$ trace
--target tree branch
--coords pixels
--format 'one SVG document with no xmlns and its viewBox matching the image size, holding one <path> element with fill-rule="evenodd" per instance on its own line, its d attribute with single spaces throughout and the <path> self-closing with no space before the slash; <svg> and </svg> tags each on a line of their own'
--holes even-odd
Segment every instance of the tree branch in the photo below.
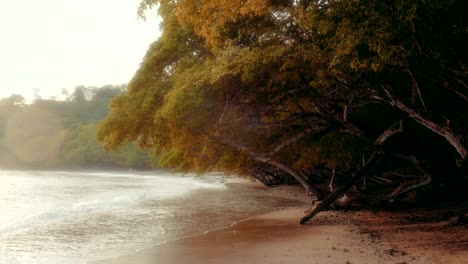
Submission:
<svg viewBox="0 0 468 264">
<path fill-rule="evenodd" d="M 423 107 L 426 112 L 427 110 L 427 109 L 422 97 L 420 90 L 419 85 L 416 79 L 411 70 L 407 68 L 406 70 L 407 72 L 410 76 L 412 80 L 413 93 L 412 96 L 412 104 L 415 105 L 416 101 L 415 97 L 416 97 L 417 94 Z"/>
<path fill-rule="evenodd" d="M 451 127 L 446 124 L 440 125 L 424 117 L 420 114 L 406 105 L 391 94 L 388 88 L 383 85 L 380 87 L 382 87 L 388 99 L 390 100 L 390 104 L 396 107 L 413 119 L 425 127 L 429 129 L 443 137 L 453 146 L 460 156 L 463 161 L 467 159 L 468 153 L 467 147 L 464 144 L 461 136 L 456 135 L 452 130 Z"/>
<path fill-rule="evenodd" d="M 374 145 L 378 146 L 382 146 L 390 137 L 397 133 L 400 133 L 404 131 L 403 126 L 403 120 L 399 120 L 382 133 L 379 136 L 376 140 L 375 139 Z"/>
<path fill-rule="evenodd" d="M 383 151 L 376 151 L 367 164 L 363 169 L 358 172 L 356 176 L 353 177 L 347 182 L 343 185 L 339 186 L 335 191 L 330 194 L 322 201 L 318 203 L 305 215 L 300 219 L 300 224 L 304 224 L 317 214 L 335 202 L 339 198 L 348 190 L 357 183 L 364 177 L 371 173 L 381 162 L 383 158 Z"/>
<path fill-rule="evenodd" d="M 268 164 L 269 164 L 287 173 L 295 178 L 305 189 L 308 194 L 313 194 L 318 199 L 322 199 L 323 195 L 318 189 L 311 184 L 307 182 L 304 176 L 285 164 L 273 159 L 271 155 L 270 156 L 259 153 L 256 152 L 247 147 L 224 138 L 220 137 L 211 136 L 212 139 L 218 142 L 229 146 L 246 153 L 254 159 L 254 160 Z M 281 144 L 271 152 L 267 154 L 276 154 L 287 146 L 297 141 L 312 131 L 306 131 L 306 133 L 300 133 L 294 137 Z"/>
</svg>

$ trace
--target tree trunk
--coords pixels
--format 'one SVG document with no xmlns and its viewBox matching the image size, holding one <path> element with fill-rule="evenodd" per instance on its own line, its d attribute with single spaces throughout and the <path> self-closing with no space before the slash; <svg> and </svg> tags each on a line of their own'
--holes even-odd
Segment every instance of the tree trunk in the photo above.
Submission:
<svg viewBox="0 0 468 264">
<path fill-rule="evenodd" d="M 300 224 L 304 224 L 317 214 L 332 204 L 354 185 L 359 182 L 362 178 L 366 176 L 374 170 L 381 162 L 383 158 L 383 153 L 376 151 L 367 164 L 357 175 L 352 178 L 346 183 L 342 185 L 329 195 L 322 201 L 316 205 L 304 216 L 300 220 Z"/>
<path fill-rule="evenodd" d="M 364 167 L 359 171 L 357 175 L 353 177 L 346 183 L 337 188 L 335 191 L 328 195 L 325 199 L 309 210 L 309 211 L 305 216 L 300 219 L 300 224 L 304 224 L 317 214 L 335 202 L 339 198 L 344 195 L 346 191 L 347 191 L 359 182 L 363 178 L 370 174 L 382 161 L 383 157 L 385 153 L 382 148 L 385 142 L 392 136 L 398 133 L 403 132 L 403 124 L 401 120 L 400 120 L 381 133 L 379 137 L 374 141 L 374 145 L 376 149 L 371 157 Z"/>
<path fill-rule="evenodd" d="M 396 107 L 413 119 L 422 125 L 443 137 L 453 146 L 460 156 L 462 164 L 467 158 L 468 154 L 468 150 L 464 144 L 461 136 L 455 134 L 451 128 L 447 125 L 441 125 L 434 122 L 424 117 L 420 114 L 414 110 L 407 106 L 402 102 L 394 97 L 385 86 L 381 86 L 390 100 L 392 105 Z"/>
<path fill-rule="evenodd" d="M 388 197 L 389 202 L 394 202 L 396 199 L 404 194 L 409 192 L 415 189 L 423 187 L 429 185 L 432 181 L 431 177 L 427 176 L 424 179 L 420 180 L 416 180 L 405 183 L 396 188 Z"/>
<path fill-rule="evenodd" d="M 320 200 L 324 197 L 321 191 L 311 184 L 307 182 L 307 181 L 303 175 L 286 165 L 278 161 L 268 158 L 259 157 L 255 157 L 255 160 L 269 164 L 283 171 L 292 176 L 306 189 L 306 193 L 308 194 L 312 194 L 317 198 L 315 199 Z"/>
<path fill-rule="evenodd" d="M 312 184 L 308 183 L 304 176 L 287 165 L 273 159 L 271 155 L 275 155 L 276 154 L 289 145 L 293 144 L 313 131 L 315 130 L 310 129 L 306 129 L 305 131 L 301 132 L 297 135 L 287 140 L 282 144 L 277 147 L 271 152 L 265 154 L 269 156 L 266 156 L 264 154 L 258 153 L 245 146 L 231 141 L 225 138 L 211 136 L 211 138 L 221 143 L 229 146 L 249 154 L 254 160 L 268 164 L 277 168 L 281 170 L 295 178 L 305 189 L 307 194 L 312 194 L 319 200 L 323 198 L 323 194 L 315 187 Z"/>
</svg>

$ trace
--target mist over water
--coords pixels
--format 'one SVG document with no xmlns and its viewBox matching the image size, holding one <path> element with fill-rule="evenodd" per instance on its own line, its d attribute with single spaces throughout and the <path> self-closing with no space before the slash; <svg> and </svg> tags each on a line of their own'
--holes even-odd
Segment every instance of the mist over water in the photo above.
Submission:
<svg viewBox="0 0 468 264">
<path fill-rule="evenodd" d="M 253 215 L 266 212 L 278 207 L 296 204 L 295 202 L 268 196 L 262 191 L 239 187 L 231 188 L 221 182 L 221 176 L 202 177 L 196 180 L 193 176 L 176 175 L 163 172 L 157 172 L 142 174 L 131 173 L 81 172 L 0 172 L 0 263 L 4 264 L 29 263 L 34 264 L 53 263 L 75 264 L 123 255 L 169 240 L 224 227 Z"/>
</svg>

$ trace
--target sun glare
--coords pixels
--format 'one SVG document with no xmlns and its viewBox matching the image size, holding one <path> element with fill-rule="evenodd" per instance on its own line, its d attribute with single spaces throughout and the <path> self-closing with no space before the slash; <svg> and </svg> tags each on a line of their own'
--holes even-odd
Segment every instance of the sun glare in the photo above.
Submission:
<svg viewBox="0 0 468 264">
<path fill-rule="evenodd" d="M 61 121 L 58 115 L 37 105 L 36 107 L 26 109 L 15 114 L 7 121 L 6 136 L 5 140 L 7 146 L 17 159 L 28 163 L 51 162 L 55 159 L 64 141 L 64 136 L 65 132 Z"/>
</svg>

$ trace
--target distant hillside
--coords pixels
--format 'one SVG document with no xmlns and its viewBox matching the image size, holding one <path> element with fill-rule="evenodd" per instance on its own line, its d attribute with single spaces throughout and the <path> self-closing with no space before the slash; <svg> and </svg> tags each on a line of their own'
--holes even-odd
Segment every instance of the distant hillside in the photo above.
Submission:
<svg viewBox="0 0 468 264">
<path fill-rule="evenodd" d="M 133 144 L 126 144 L 116 152 L 106 152 L 96 140 L 96 131 L 99 123 L 109 112 L 108 104 L 112 98 L 127 91 L 125 85 L 114 86 L 109 85 L 100 88 L 92 87 L 78 86 L 70 96 L 64 101 L 50 100 L 37 100 L 31 104 L 26 104 L 24 98 L 20 95 L 14 95 L 0 100 L 0 168 L 7 168 L 149 168 L 155 161 L 148 152 L 143 151 Z"/>
</svg>

